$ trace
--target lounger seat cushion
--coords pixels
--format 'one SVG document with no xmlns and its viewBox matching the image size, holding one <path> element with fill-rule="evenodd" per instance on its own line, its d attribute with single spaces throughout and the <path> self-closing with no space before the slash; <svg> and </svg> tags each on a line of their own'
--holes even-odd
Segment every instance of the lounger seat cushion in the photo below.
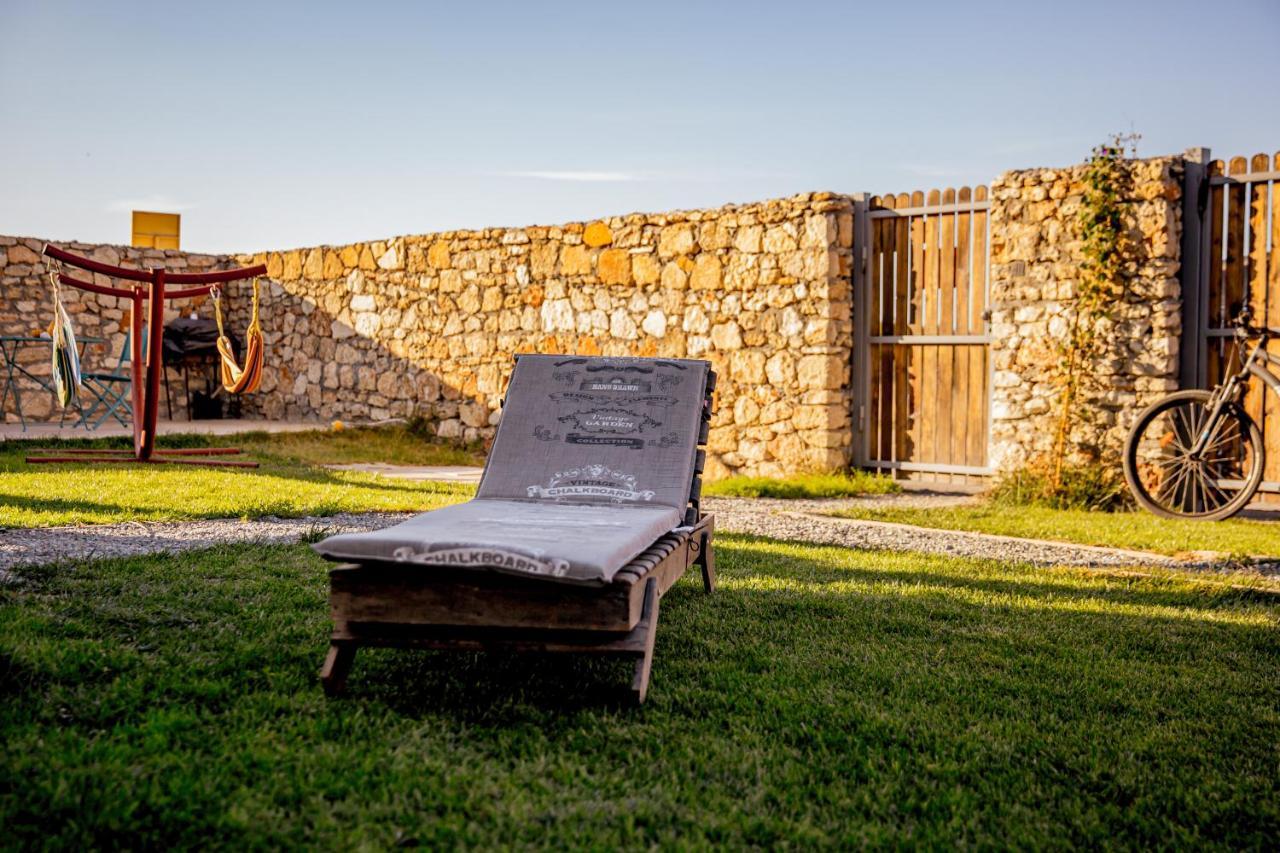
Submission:
<svg viewBox="0 0 1280 853">
<path fill-rule="evenodd" d="M 617 571 L 681 522 L 682 514 L 673 507 L 650 504 L 642 506 L 489 499 L 477 500 L 428 512 L 377 532 L 335 535 L 313 546 L 325 558 L 362 563 L 398 563 L 428 571 L 438 567 L 488 570 L 591 585 L 610 583 Z"/>
</svg>

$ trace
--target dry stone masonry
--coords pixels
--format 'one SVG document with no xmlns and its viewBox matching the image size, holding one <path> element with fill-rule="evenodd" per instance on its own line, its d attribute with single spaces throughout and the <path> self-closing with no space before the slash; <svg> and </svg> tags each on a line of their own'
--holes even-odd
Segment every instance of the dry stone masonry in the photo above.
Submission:
<svg viewBox="0 0 1280 853">
<path fill-rule="evenodd" d="M 992 184 L 991 235 L 991 332 L 993 360 L 990 461 L 995 470 L 1007 468 L 1052 449 L 1059 416 L 1061 344 L 1072 320 L 1071 308 L 1083 255 L 1077 223 L 1084 195 L 1084 166 L 1061 169 L 1036 169 L 1004 173 Z M 1129 191 L 1124 208 L 1124 297 L 1113 307 L 1111 321 L 1100 326 L 1101 356 L 1090 368 L 1090 381 L 1083 386 L 1085 419 L 1077 425 L 1076 443 L 1117 454 L 1138 411 L 1178 385 L 1179 346 L 1182 322 L 1179 252 L 1181 229 L 1181 157 L 1129 161 Z"/>
<path fill-rule="evenodd" d="M 269 270 L 262 317 L 270 354 L 260 393 L 244 398 L 245 414 L 273 419 L 374 421 L 396 417 L 423 417 L 441 437 L 477 441 L 492 436 L 515 352 L 539 352 L 708 358 L 720 375 L 718 408 L 710 435 L 708 475 L 772 475 L 839 468 L 853 461 L 852 336 L 853 200 L 847 196 L 819 193 L 718 209 L 618 216 L 585 223 L 451 232 L 230 257 L 72 243 L 66 247 L 111 263 L 196 270 L 263 262 Z M 994 469 L 1012 466 L 1051 447 L 1057 415 L 1059 354 L 1083 257 L 1076 224 L 1083 199 L 1083 167 L 1008 172 L 994 181 L 991 194 L 991 331 L 993 371 L 989 458 Z M 1177 385 L 1181 311 L 1179 264 L 1181 157 L 1130 161 L 1131 186 L 1126 211 L 1126 293 L 1102 335 L 1107 347 L 1086 390 L 1089 416 L 1079 428 L 1084 442 L 1117 450 L 1137 409 Z M 39 240 L 0 236 L 0 333 L 25 333 L 48 325 L 50 311 Z M 80 334 L 108 336 L 110 344 L 88 360 L 113 361 L 123 339 L 127 305 L 79 291 L 67 293 L 67 306 Z M 248 320 L 247 288 L 229 295 L 231 325 L 241 331 Z M 55 417 L 47 395 L 27 394 L 28 413 Z M 47 351 L 30 350 L 29 369 L 47 375 Z"/>
<path fill-rule="evenodd" d="M 709 358 L 722 378 L 709 447 L 708 475 L 766 474 L 838 468 L 849 460 L 852 204 L 842 196 L 814 194 L 750 205 L 652 215 L 638 214 L 559 226 L 459 231 L 356 244 L 241 256 L 240 263 L 266 263 L 272 283 L 263 321 L 273 357 L 260 393 L 249 401 L 264 417 L 380 419 L 418 415 L 430 418 L 440 436 L 478 441 L 492 435 L 514 352 L 536 352 Z"/>
</svg>

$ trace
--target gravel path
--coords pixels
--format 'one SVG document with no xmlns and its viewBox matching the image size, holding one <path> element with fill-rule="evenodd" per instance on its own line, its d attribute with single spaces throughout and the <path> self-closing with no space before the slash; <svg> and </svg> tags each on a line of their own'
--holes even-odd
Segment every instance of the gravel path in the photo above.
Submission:
<svg viewBox="0 0 1280 853">
<path fill-rule="evenodd" d="M 716 513 L 717 529 L 789 540 L 869 549 L 902 550 L 1044 565 L 1065 565 L 1089 567 L 1204 566 L 1146 552 L 1060 543 L 989 534 L 925 528 L 895 523 L 827 517 L 821 514 L 844 508 L 877 506 L 928 507 L 952 506 L 975 502 L 971 497 L 905 493 L 873 498 L 793 501 L 731 498 L 707 499 L 705 508 Z"/>
<path fill-rule="evenodd" d="M 844 507 L 889 506 L 933 507 L 952 506 L 976 500 L 967 496 L 910 492 L 891 495 L 829 500 L 783 500 L 728 498 L 706 498 L 703 508 L 716 514 L 718 529 L 797 541 L 874 549 L 904 550 L 1050 565 L 1128 567 L 1162 565 L 1190 567 L 1205 566 L 1147 553 L 955 531 L 934 530 L 884 522 L 828 518 L 820 514 Z M 0 530 L 0 583 L 13 579 L 15 567 L 73 559 L 90 559 L 173 552 L 230 543 L 288 543 L 331 533 L 371 530 L 387 526 L 407 517 L 398 513 L 366 513 L 324 517 L 202 520 L 179 523 L 128 523 L 70 527 Z"/>
<path fill-rule="evenodd" d="M 406 517 L 404 513 L 366 513 L 304 518 L 219 519 L 199 520 L 177 523 L 140 522 L 24 529 L 20 528 L 0 529 L 0 584 L 12 577 L 14 568 L 22 565 L 39 564 L 72 559 L 96 559 L 156 553 L 172 553 L 230 543 L 291 543 L 320 534 L 374 530 L 390 525 Z"/>
</svg>

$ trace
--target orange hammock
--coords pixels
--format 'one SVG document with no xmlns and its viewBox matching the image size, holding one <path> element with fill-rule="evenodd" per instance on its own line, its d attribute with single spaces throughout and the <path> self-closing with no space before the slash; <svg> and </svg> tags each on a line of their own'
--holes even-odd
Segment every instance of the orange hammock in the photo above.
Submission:
<svg viewBox="0 0 1280 853">
<path fill-rule="evenodd" d="M 210 293 L 213 301 L 219 333 L 217 348 L 221 357 L 221 377 L 224 388 L 229 392 L 235 394 L 256 392 L 261 382 L 264 366 L 265 346 L 259 322 L 259 283 L 256 277 L 253 283 L 252 314 L 250 323 L 246 331 L 246 353 L 243 367 L 237 364 L 231 343 L 225 334 L 221 309 L 219 288 L 214 287 Z"/>
</svg>

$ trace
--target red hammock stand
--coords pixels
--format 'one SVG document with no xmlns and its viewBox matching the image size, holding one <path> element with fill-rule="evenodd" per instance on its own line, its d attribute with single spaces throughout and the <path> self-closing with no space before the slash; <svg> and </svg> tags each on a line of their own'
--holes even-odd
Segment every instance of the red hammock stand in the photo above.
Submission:
<svg viewBox="0 0 1280 853">
<path fill-rule="evenodd" d="M 91 462 L 131 462 L 256 468 L 257 462 L 190 458 L 240 454 L 240 448 L 205 448 L 155 449 L 160 385 L 163 376 L 162 351 L 164 301 L 208 294 L 213 286 L 266 274 L 265 265 L 204 273 L 172 273 L 160 268 L 144 270 L 122 268 L 85 258 L 47 244 L 42 254 L 70 266 L 135 283 L 123 288 L 104 286 L 58 273 L 62 284 L 95 293 L 130 300 L 130 360 L 134 450 L 75 450 L 45 451 L 50 454 L 26 457 L 28 463 Z M 144 314 L 147 332 L 147 353 L 142 352 Z M 196 285 L 168 290 L 169 285 Z"/>
</svg>

